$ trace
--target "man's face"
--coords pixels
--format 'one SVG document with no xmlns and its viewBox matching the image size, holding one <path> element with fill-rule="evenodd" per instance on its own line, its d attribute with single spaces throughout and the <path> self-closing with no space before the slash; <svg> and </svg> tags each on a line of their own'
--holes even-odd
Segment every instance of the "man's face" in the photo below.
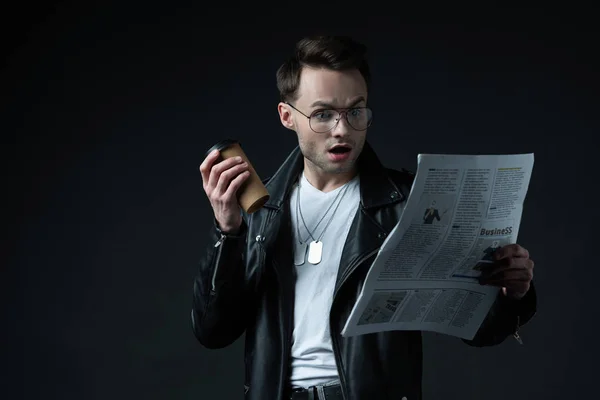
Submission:
<svg viewBox="0 0 600 400">
<path fill-rule="evenodd" d="M 363 148 L 366 137 L 366 130 L 360 131 L 350 126 L 346 118 L 342 116 L 333 129 L 323 133 L 317 133 L 311 129 L 308 119 L 297 111 L 289 108 L 288 121 L 294 126 L 286 125 L 282 112 L 282 123 L 291 129 L 296 131 L 299 141 L 299 146 L 308 163 L 325 173 L 342 173 L 351 171 L 354 167 L 357 159 Z M 296 108 L 309 117 L 316 111 L 329 109 L 342 110 L 355 107 L 365 107 L 367 99 L 367 87 L 364 79 L 358 70 L 346 71 L 336 71 L 325 69 L 306 68 L 302 70 L 297 100 L 290 103 Z M 344 144 L 350 149 L 343 154 L 332 150 L 333 146 Z M 324 114 L 318 114 L 321 119 Z"/>
</svg>

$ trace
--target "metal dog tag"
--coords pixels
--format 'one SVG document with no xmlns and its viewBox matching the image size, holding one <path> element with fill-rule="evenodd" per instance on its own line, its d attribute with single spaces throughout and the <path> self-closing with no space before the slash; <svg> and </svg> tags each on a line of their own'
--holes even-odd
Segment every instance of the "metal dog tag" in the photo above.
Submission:
<svg viewBox="0 0 600 400">
<path fill-rule="evenodd" d="M 308 258 L 308 262 L 312 264 L 319 264 L 322 258 L 322 253 L 323 245 L 321 241 L 312 241 L 309 246 Z"/>
<path fill-rule="evenodd" d="M 295 250 L 294 259 L 294 263 L 297 267 L 298 266 L 305 264 L 307 247 L 306 243 L 302 244 L 298 243 L 296 243 Z"/>
</svg>

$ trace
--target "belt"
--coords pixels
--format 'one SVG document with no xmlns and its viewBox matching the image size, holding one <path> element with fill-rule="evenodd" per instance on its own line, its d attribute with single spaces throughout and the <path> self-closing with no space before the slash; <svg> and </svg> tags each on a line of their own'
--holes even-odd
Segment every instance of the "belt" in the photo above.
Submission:
<svg viewBox="0 0 600 400">
<path fill-rule="evenodd" d="M 338 384 L 334 385 L 324 386 L 312 386 L 306 389 L 296 389 L 292 390 L 289 396 L 289 400 L 343 400 L 341 386 Z"/>
</svg>

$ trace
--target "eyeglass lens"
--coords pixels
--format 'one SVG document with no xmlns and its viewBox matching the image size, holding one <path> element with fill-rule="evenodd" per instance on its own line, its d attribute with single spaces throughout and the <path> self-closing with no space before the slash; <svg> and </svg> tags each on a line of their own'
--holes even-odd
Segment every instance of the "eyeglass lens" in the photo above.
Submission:
<svg viewBox="0 0 600 400">
<path fill-rule="evenodd" d="M 326 132 L 334 128 L 340 119 L 342 114 L 344 114 L 348 123 L 353 129 L 360 130 L 364 130 L 368 128 L 372 118 L 372 111 L 368 108 L 354 108 L 341 112 L 331 109 L 319 110 L 312 114 L 310 118 L 310 126 L 315 132 L 320 133 Z"/>
</svg>

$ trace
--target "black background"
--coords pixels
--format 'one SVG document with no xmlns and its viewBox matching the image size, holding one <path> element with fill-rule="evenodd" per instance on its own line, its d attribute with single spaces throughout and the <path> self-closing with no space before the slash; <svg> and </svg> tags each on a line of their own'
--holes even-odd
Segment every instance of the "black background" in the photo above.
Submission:
<svg viewBox="0 0 600 400">
<path fill-rule="evenodd" d="M 417 153 L 535 153 L 535 164 L 518 240 L 532 254 L 539 297 L 539 313 L 522 331 L 523 347 L 512 338 L 495 348 L 469 348 L 455 338 L 425 332 L 424 398 L 497 399 L 575 398 L 595 389 L 595 366 L 598 349 L 595 328 L 597 267 L 597 135 L 599 126 L 598 31 L 591 10 L 490 10 L 472 9 L 435 21 L 425 14 L 420 23 L 384 10 L 377 16 L 368 16 L 363 5 L 324 6 L 306 4 L 240 9 L 232 3 L 221 10 L 177 7 L 171 2 L 162 4 L 79 6 L 64 4 L 36 8 L 30 4 L 3 12 L 2 129 L 5 200 L 2 282 L 3 309 L 2 386 L 11 398 L 94 399 L 242 399 L 242 340 L 224 350 L 205 350 L 194 340 L 189 321 L 192 281 L 212 215 L 197 171 L 206 149 L 223 137 L 239 138 L 261 177 L 271 175 L 297 143 L 294 133 L 281 127 L 276 110 L 275 71 L 300 37 L 317 32 L 349 34 L 368 45 L 374 80 L 369 100 L 376 117 L 367 137 L 384 163 L 391 167 L 415 169 Z"/>
</svg>

